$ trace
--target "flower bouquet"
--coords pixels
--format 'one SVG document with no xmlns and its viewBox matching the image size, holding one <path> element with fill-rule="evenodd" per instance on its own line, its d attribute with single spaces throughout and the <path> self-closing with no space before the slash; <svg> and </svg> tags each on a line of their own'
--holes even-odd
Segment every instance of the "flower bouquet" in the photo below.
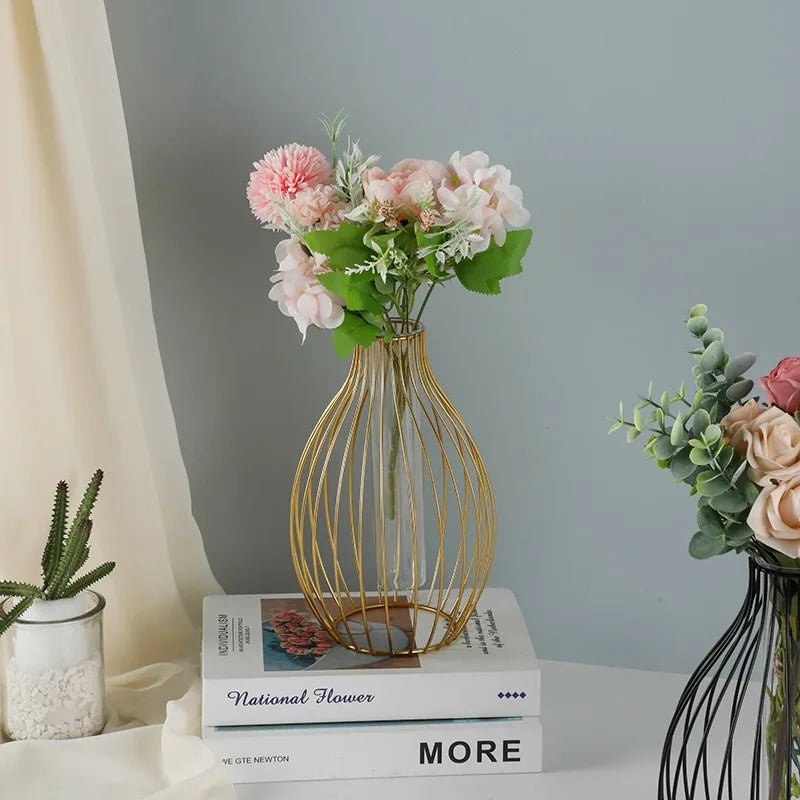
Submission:
<svg viewBox="0 0 800 800">
<path fill-rule="evenodd" d="M 700 560 L 730 552 L 743 553 L 750 557 L 750 581 L 744 605 L 731 626 L 694 673 L 680 701 L 667 736 L 661 770 L 659 798 L 732 797 L 732 744 L 750 680 L 757 678 L 762 682 L 748 797 L 784 800 L 800 796 L 800 358 L 785 358 L 760 382 L 767 398 L 750 397 L 756 385 L 745 375 L 757 359 L 750 352 L 732 357 L 725 349 L 723 331 L 708 324 L 705 304 L 692 307 L 685 325 L 697 342 L 693 350 L 696 393 L 688 398 L 685 386 L 654 396 L 652 382 L 646 395 L 640 395 L 628 419 L 622 404 L 609 432 L 626 429 L 629 443 L 645 435 L 644 452 L 698 498 L 697 530 L 689 542 L 689 554 Z M 712 763 L 709 743 L 716 737 L 715 723 L 726 726 L 718 771 Z M 767 769 L 761 771 L 759 753 L 766 759 Z M 765 662 L 756 670 L 759 654 Z"/>
<path fill-rule="evenodd" d="M 350 603 L 324 623 L 330 633 L 346 615 L 360 613 L 367 627 L 366 586 L 378 586 L 386 621 L 387 656 L 395 653 L 388 621 L 389 601 L 419 610 L 422 604 L 434 614 L 434 628 L 422 650 L 452 641 L 463 627 L 487 577 L 494 546 L 494 506 L 484 464 L 465 425 L 433 375 L 427 357 L 421 319 L 435 287 L 455 280 L 471 292 L 499 295 L 503 279 L 519 273 L 532 231 L 506 229 L 526 224 L 530 216 L 509 170 L 479 151 L 463 155 L 457 150 L 447 164 L 409 157 L 385 171 L 352 140 L 337 153 L 346 118 L 340 113 L 333 119 L 321 118 L 333 152 L 330 162 L 318 149 L 295 143 L 276 148 L 255 163 L 247 188 L 250 209 L 264 226 L 287 234 L 274 251 L 278 265 L 269 294 L 284 315 L 294 318 L 304 340 L 310 326 L 330 330 L 337 355 L 353 355 L 350 374 L 313 431 L 300 460 L 292 492 L 290 527 L 295 569 L 311 608 L 327 614 L 322 594 L 362 598 L 355 612 Z M 434 499 L 439 555 L 432 559 L 439 595 L 418 603 L 418 590 L 427 582 L 423 496 L 429 492 Z M 445 548 L 448 494 L 460 510 L 449 517 L 462 541 L 452 550 Z M 372 644 L 362 648 L 346 625 L 341 644 L 365 652 L 378 653 Z M 358 585 L 348 588 L 342 563 L 346 546 Z M 371 488 L 365 484 L 368 464 L 371 468 Z"/>
<path fill-rule="evenodd" d="M 484 294 L 500 294 L 500 280 L 522 271 L 521 261 L 531 239 L 531 230 L 507 231 L 505 225 L 522 226 L 530 220 L 520 188 L 511 183 L 511 172 L 502 165 L 491 165 L 487 154 L 477 151 L 464 156 L 455 151 L 447 165 L 431 160 L 403 159 L 386 172 L 377 165 L 378 156 L 364 156 L 357 141 L 351 141 L 340 158 L 336 149 L 347 118 L 339 114 L 332 120 L 321 117 L 332 147 L 332 163 L 316 148 L 294 143 L 270 151 L 255 164 L 246 190 L 252 213 L 266 228 L 285 232 L 289 237 L 276 246 L 277 271 L 271 278 L 270 299 L 276 301 L 281 312 L 294 319 L 304 339 L 309 326 L 333 330 L 333 345 L 340 356 L 348 356 L 356 345 L 369 346 L 379 335 L 388 340 L 400 329 L 415 329 L 434 287 L 457 278 L 466 289 Z M 425 296 L 417 307 L 418 294 L 424 286 Z"/>
</svg>

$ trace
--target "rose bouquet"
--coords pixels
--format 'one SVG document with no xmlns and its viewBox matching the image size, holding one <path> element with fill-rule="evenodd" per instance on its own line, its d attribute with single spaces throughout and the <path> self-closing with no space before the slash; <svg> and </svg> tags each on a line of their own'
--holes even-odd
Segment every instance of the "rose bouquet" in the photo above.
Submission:
<svg viewBox="0 0 800 800">
<path fill-rule="evenodd" d="M 666 391 L 656 400 L 651 385 L 647 395 L 639 397 L 630 420 L 624 418 L 623 405 L 609 432 L 626 428 L 629 443 L 646 433 L 645 452 L 663 468 L 669 468 L 675 479 L 690 485 L 690 494 L 698 496 L 697 530 L 689 544 L 690 555 L 702 559 L 732 551 L 743 552 L 786 565 L 800 566 L 800 358 L 784 358 L 771 373 L 759 380 L 767 394 L 766 403 L 749 397 L 755 383 L 744 375 L 754 364 L 757 357 L 747 352 L 732 358 L 725 350 L 723 331 L 709 326 L 703 304 L 691 308 L 686 327 L 700 343 L 692 352 L 696 362 L 693 370 L 698 388 L 692 400 L 687 399 L 685 384 L 677 391 Z"/>
<path fill-rule="evenodd" d="M 506 225 L 523 226 L 530 218 L 519 187 L 511 183 L 511 172 L 502 165 L 491 165 L 488 155 L 479 151 L 465 155 L 455 152 L 447 165 L 431 160 L 403 159 L 386 172 L 377 165 L 378 156 L 365 157 L 356 141 L 351 140 L 341 157 L 336 150 L 346 120 L 340 113 L 333 120 L 321 117 L 332 148 L 331 162 L 314 147 L 293 143 L 270 151 L 255 164 L 246 190 L 252 213 L 266 228 L 285 232 L 289 237 L 278 244 L 275 252 L 278 265 L 269 294 L 284 315 L 293 317 L 304 339 L 309 326 L 333 330 L 333 344 L 339 356 L 347 356 L 357 344 L 366 347 L 381 336 L 388 340 L 398 331 L 416 329 L 433 288 L 456 277 L 466 289 L 484 294 L 500 294 L 500 280 L 521 272 L 521 260 L 531 239 L 531 230 L 506 231 Z M 424 286 L 424 298 L 417 302 Z"/>
<path fill-rule="evenodd" d="M 723 331 L 708 324 L 705 304 L 692 307 L 685 325 L 698 343 L 693 351 L 696 393 L 687 398 L 685 385 L 654 397 L 652 383 L 646 395 L 640 395 L 629 419 L 621 405 L 610 432 L 626 428 L 629 443 L 645 434 L 645 453 L 698 497 L 697 530 L 689 544 L 689 553 L 700 560 L 735 550 L 751 557 L 750 583 L 744 605 L 729 629 L 693 674 L 676 710 L 665 744 L 659 798 L 677 798 L 682 784 L 687 798 L 701 797 L 697 779 L 701 767 L 705 776 L 706 797 L 729 795 L 724 783 L 730 780 L 731 746 L 749 679 L 762 677 L 764 720 L 757 720 L 755 754 L 762 746 L 768 768 L 760 773 L 757 758 L 753 763 L 752 786 L 757 787 L 766 773 L 766 792 L 747 795 L 778 800 L 800 797 L 800 357 L 784 358 L 761 382 L 766 398 L 750 397 L 756 384 L 744 376 L 757 360 L 750 352 L 731 357 L 725 348 Z M 707 743 L 717 713 L 731 724 L 720 774 L 719 792 L 708 793 L 709 757 Z M 694 734 L 701 737 L 695 768 L 687 757 Z M 678 760 L 671 760 L 672 737 L 683 736 Z M 767 655 L 764 667 L 755 671 L 755 660 L 762 649 Z M 726 696 L 730 702 L 729 711 L 719 711 Z"/>
</svg>

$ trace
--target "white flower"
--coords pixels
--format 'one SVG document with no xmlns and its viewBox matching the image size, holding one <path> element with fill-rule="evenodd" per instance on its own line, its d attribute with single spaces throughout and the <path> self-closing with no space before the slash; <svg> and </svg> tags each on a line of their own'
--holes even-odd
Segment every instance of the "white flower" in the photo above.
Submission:
<svg viewBox="0 0 800 800">
<path fill-rule="evenodd" d="M 312 257 L 304 249 L 298 239 L 293 238 L 280 241 L 276 248 L 275 253 L 279 266 L 278 270 L 270 279 L 273 285 L 269 292 L 269 298 L 277 302 L 280 312 L 295 319 L 304 341 L 309 324 L 326 330 L 338 327 L 344 319 L 344 301 L 331 293 L 321 284 L 316 276 L 328 270 L 324 256 L 316 254 Z"/>
</svg>

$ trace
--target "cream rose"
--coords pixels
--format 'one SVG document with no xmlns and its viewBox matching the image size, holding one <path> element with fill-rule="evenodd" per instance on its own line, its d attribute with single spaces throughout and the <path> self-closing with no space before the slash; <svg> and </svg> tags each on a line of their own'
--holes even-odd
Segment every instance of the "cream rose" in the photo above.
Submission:
<svg viewBox="0 0 800 800">
<path fill-rule="evenodd" d="M 768 485 L 762 490 L 751 509 L 747 521 L 748 525 L 754 532 L 757 539 L 773 549 L 793 558 L 800 558 L 800 473 L 791 479 L 777 485 Z"/>
<path fill-rule="evenodd" d="M 739 431 L 744 426 L 751 422 L 762 413 L 765 409 L 760 407 L 755 399 L 750 399 L 746 404 L 734 406 L 726 417 L 722 419 L 721 423 L 730 438 L 733 438 Z"/>
<path fill-rule="evenodd" d="M 773 480 L 785 481 L 800 474 L 800 425 L 789 415 L 774 406 L 764 410 L 746 421 L 745 416 L 755 412 L 744 405 L 731 422 L 732 412 L 722 420 L 722 424 L 731 435 L 731 444 L 735 450 L 746 458 L 749 466 L 748 475 L 751 481 L 761 486 L 769 486 Z"/>
</svg>

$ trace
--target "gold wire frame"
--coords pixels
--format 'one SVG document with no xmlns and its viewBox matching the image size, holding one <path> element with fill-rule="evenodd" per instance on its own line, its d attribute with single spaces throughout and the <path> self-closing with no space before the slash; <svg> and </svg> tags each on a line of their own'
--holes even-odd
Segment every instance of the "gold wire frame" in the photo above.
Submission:
<svg viewBox="0 0 800 800">
<path fill-rule="evenodd" d="M 347 378 L 315 426 L 300 458 L 291 492 L 290 531 L 293 564 L 307 604 L 331 638 L 353 651 L 382 655 L 410 655 L 434 650 L 452 643 L 464 629 L 486 583 L 493 558 L 496 533 L 495 507 L 490 480 L 481 456 L 463 420 L 434 377 L 427 359 L 424 328 L 398 334 L 390 341 L 378 340 L 368 348 L 356 348 Z M 395 548 L 384 502 L 386 474 L 405 477 L 397 503 L 405 503 L 410 523 L 413 576 L 422 576 L 425 558 L 433 569 L 425 589 L 415 578 L 410 587 L 393 586 L 390 566 Z M 394 426 L 393 448 L 385 447 L 383 431 L 375 426 Z M 423 487 L 426 504 L 413 488 L 413 483 Z M 421 520 L 423 504 L 434 510 Z M 400 644 L 397 627 L 406 632 Z M 426 553 L 422 546 L 426 538 L 430 546 Z"/>
</svg>

